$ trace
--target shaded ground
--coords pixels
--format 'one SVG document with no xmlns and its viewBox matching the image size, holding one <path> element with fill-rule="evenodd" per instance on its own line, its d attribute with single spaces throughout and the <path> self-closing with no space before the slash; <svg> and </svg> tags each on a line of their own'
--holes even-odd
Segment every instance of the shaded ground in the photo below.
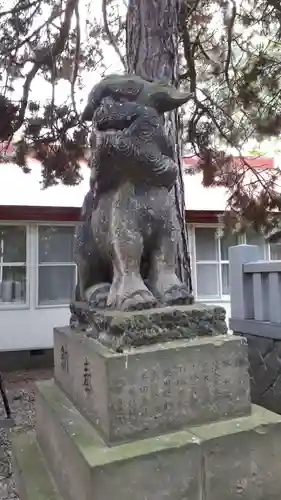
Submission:
<svg viewBox="0 0 281 500">
<path fill-rule="evenodd" d="M 43 371 L 25 372 L 9 374 L 4 374 L 4 379 L 11 408 L 16 425 L 13 431 L 17 433 L 34 428 L 35 424 L 34 399 L 34 384 L 36 380 L 48 379 L 52 377 L 52 371 L 45 370 Z M 9 439 L 9 430 L 1 428 L 0 422 L 0 500 L 18 500 L 18 496 L 16 491 L 11 464 L 11 451 Z M 0 397 L 0 418 L 2 419 L 5 415 L 2 401 Z"/>
</svg>

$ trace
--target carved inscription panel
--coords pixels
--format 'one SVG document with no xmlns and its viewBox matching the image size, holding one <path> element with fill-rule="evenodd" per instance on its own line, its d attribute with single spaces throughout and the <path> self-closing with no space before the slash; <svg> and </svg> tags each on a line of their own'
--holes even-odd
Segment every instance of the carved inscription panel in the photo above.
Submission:
<svg viewBox="0 0 281 500">
<path fill-rule="evenodd" d="M 61 347 L 60 354 L 60 364 L 63 371 L 68 372 L 69 370 L 69 359 L 67 347 L 66 347 L 62 345 Z"/>
<path fill-rule="evenodd" d="M 90 367 L 90 363 L 87 357 L 86 357 L 84 361 L 83 380 L 83 385 L 85 393 L 90 393 L 92 390 L 92 382 L 91 380 L 92 376 Z"/>
<path fill-rule="evenodd" d="M 110 404 L 111 421 L 122 433 L 122 426 L 130 425 L 134 430 L 161 428 L 165 431 L 167 426 L 171 428 L 176 428 L 185 423 L 197 423 L 217 420 L 235 412 L 237 406 L 239 414 L 239 405 L 247 405 L 247 383 L 243 385 L 243 378 L 247 373 L 246 365 L 241 368 L 238 357 L 227 355 L 227 349 L 224 356 L 222 351 L 213 352 L 211 356 L 204 357 L 200 352 L 194 350 L 190 357 L 180 358 L 173 366 L 172 359 L 134 370 L 128 366 L 127 374 L 112 380 L 110 390 Z"/>
</svg>

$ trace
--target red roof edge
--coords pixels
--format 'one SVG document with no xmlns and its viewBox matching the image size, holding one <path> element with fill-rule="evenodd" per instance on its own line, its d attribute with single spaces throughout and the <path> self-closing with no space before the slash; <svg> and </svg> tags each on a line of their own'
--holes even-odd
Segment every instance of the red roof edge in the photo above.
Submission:
<svg viewBox="0 0 281 500">
<path fill-rule="evenodd" d="M 275 166 L 275 159 L 271 157 L 267 157 L 261 156 L 260 157 L 254 156 L 246 156 L 242 158 L 240 157 L 234 157 L 234 163 L 238 166 L 242 166 L 243 164 L 243 159 L 250 167 L 255 168 L 274 168 Z M 183 159 L 183 163 L 185 167 L 193 167 L 195 168 L 198 164 L 200 158 L 197 156 L 184 156 Z"/>
<path fill-rule="evenodd" d="M 49 221 L 58 222 L 70 222 L 77 223 L 80 219 L 80 208 L 74 207 L 62 207 L 30 206 L 0 206 L 0 221 L 28 221 L 45 222 Z M 224 211 L 216 211 L 204 210 L 200 211 L 196 210 L 186 210 L 186 223 L 217 223 L 220 215 L 222 215 Z"/>
</svg>

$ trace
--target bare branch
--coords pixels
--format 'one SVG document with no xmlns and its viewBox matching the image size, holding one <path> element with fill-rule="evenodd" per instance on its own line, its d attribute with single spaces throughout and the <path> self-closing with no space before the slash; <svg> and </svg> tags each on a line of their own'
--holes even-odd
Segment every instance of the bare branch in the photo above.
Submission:
<svg viewBox="0 0 281 500">
<path fill-rule="evenodd" d="M 79 0 L 68 0 L 66 4 L 64 19 L 61 26 L 59 35 L 50 50 L 46 52 L 39 52 L 32 68 L 29 72 L 27 76 L 23 87 L 23 91 L 19 113 L 17 123 L 14 131 L 17 131 L 22 125 L 24 121 L 29 95 L 31 84 L 34 78 L 40 69 L 44 64 L 48 64 L 52 65 L 53 60 L 63 51 L 65 44 L 67 40 L 70 28 L 72 15 L 75 9 L 78 4 Z"/>
<path fill-rule="evenodd" d="M 116 42 L 115 38 L 110 29 L 108 24 L 107 13 L 107 0 L 102 0 L 102 9 L 104 28 L 105 32 L 108 38 L 109 42 L 114 49 L 120 60 L 123 66 L 125 71 L 127 71 L 127 66 L 126 61 L 121 52 Z"/>
<path fill-rule="evenodd" d="M 226 81 L 229 88 L 231 87 L 230 84 L 228 72 L 229 72 L 229 68 L 231 60 L 232 50 L 233 33 L 233 29 L 237 12 L 237 10 L 235 0 L 231 0 L 232 4 L 232 11 L 230 19 L 227 19 L 227 55 L 225 64 L 225 68 L 224 72 Z"/>
<path fill-rule="evenodd" d="M 40 4 L 40 0 L 36 0 L 32 2 L 31 2 L 28 4 L 24 5 L 20 2 L 15 6 L 9 10 L 4 11 L 0 12 L 0 18 L 9 15 L 14 15 L 25 10 L 29 10 L 32 7 L 36 5 Z"/>
<path fill-rule="evenodd" d="M 77 78 L 78 74 L 79 62 L 80 51 L 81 41 L 80 15 L 79 10 L 79 5 L 78 2 L 75 8 L 76 26 L 76 44 L 75 49 L 74 64 L 71 82 L 71 97 L 73 108 L 77 116 L 78 116 L 75 99 L 75 85 Z"/>
</svg>

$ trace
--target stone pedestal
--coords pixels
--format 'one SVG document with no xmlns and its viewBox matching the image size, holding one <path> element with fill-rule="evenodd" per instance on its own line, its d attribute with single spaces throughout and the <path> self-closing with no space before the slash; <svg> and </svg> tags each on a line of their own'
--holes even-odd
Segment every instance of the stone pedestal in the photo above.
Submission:
<svg viewBox="0 0 281 500">
<path fill-rule="evenodd" d="M 210 330 L 204 325 L 205 336 L 187 336 L 179 329 L 178 339 L 159 344 L 154 343 L 117 352 L 113 347 L 122 345 L 116 341 L 110 346 L 102 344 L 94 332 L 81 332 L 65 328 L 55 328 L 55 380 L 38 383 L 36 398 L 37 432 L 13 437 L 13 454 L 21 500 L 144 500 L 264 500 L 277 500 L 281 493 L 281 477 L 279 473 L 279 464 L 281 457 L 281 417 L 262 408 L 250 405 L 246 342 L 242 338 L 224 335 L 214 327 Z M 131 313 L 130 325 L 138 318 L 139 325 L 139 313 Z M 214 319 L 210 315 L 210 308 L 206 308 L 210 321 L 214 326 Z M 121 337 L 125 338 L 129 330 L 122 328 Z M 176 308 L 170 308 L 171 318 L 176 316 Z M 154 310 L 153 315 L 160 314 L 157 329 L 163 314 Z M 99 317 L 96 331 L 102 333 Z"/>
<path fill-rule="evenodd" d="M 214 421 L 248 414 L 250 413 L 248 368 L 246 342 L 231 336 L 198 337 L 191 340 L 181 340 L 137 348 L 121 354 L 113 351 L 102 345 L 97 341 L 82 334 L 73 333 L 69 328 L 56 328 L 55 333 L 55 380 L 63 390 L 101 434 L 108 444 L 149 436 L 180 429 L 184 426 Z"/>
<path fill-rule="evenodd" d="M 250 334 L 235 332 L 235 335 L 240 335 L 246 339 L 248 346 L 249 372 L 250 376 L 251 400 L 254 404 L 257 404 L 277 413 L 281 414 L 281 340 L 268 337 L 263 337 Z"/>
</svg>

